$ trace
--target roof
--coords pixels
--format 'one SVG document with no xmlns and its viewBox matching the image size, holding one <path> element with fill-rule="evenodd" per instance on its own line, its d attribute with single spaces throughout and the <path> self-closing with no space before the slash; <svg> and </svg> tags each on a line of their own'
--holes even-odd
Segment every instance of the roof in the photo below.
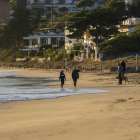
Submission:
<svg viewBox="0 0 140 140">
<path fill-rule="evenodd" d="M 74 5 L 78 4 L 73 2 L 80 2 L 82 0 L 72 0 L 72 2 L 70 3 L 65 3 L 65 0 L 58 0 L 59 2 L 55 4 L 53 2 L 53 5 Z M 51 5 L 51 0 L 44 0 L 46 1 L 41 3 L 40 1 L 40 3 L 37 1 L 36 1 L 30 5 Z"/>
<path fill-rule="evenodd" d="M 131 28 L 136 26 L 138 25 L 119 25 L 121 26 L 117 29 L 124 29 Z"/>
<path fill-rule="evenodd" d="M 52 32 L 42 31 L 44 32 L 40 32 L 32 34 L 27 34 L 30 36 L 23 37 L 24 39 L 29 38 L 34 38 L 39 37 L 43 36 L 42 37 L 46 36 L 50 37 L 48 36 L 53 37 L 53 36 L 56 37 L 56 36 L 62 38 L 60 37 L 65 37 L 65 36 L 64 32 Z"/>
</svg>

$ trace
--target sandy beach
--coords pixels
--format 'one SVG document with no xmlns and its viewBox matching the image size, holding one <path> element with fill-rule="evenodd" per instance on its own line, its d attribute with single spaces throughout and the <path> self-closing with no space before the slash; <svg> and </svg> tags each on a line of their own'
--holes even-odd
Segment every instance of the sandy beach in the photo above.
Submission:
<svg viewBox="0 0 140 140">
<path fill-rule="evenodd" d="M 0 105 L 1 108 L 9 107 L 6 109 L 0 110 L 0 140 L 119 140 L 140 140 L 140 89 L 139 80 L 140 74 L 136 73 L 128 74 L 129 80 L 129 84 L 123 81 L 123 85 L 118 85 L 118 79 L 114 79 L 118 74 L 97 74 L 93 73 L 80 73 L 76 89 L 99 89 L 108 90 L 109 92 L 105 93 L 91 94 L 75 95 L 53 99 L 33 100 L 28 101 L 24 101 L 6 102 Z M 59 76 L 60 70 L 42 70 L 20 69 L 10 69 L 16 71 L 16 75 L 24 77 L 51 77 L 58 78 Z M 65 72 L 66 78 L 64 88 L 74 88 L 70 72 Z M 47 87 L 54 88 L 60 88 L 60 82 L 56 82 L 52 83 L 47 83 Z M 0 70 L 3 71 L 8 69 L 1 69 Z"/>
</svg>

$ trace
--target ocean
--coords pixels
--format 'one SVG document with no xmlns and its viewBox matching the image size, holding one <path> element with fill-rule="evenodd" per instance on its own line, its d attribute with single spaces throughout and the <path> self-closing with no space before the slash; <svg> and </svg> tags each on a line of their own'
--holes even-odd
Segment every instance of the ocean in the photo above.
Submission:
<svg viewBox="0 0 140 140">
<path fill-rule="evenodd" d="M 23 77 L 15 76 L 16 72 L 17 71 L 0 71 L 0 103 L 10 101 L 16 101 L 33 100 L 46 99 L 63 97 L 73 95 L 88 94 L 101 93 L 105 93 L 109 91 L 98 89 L 81 89 L 63 88 L 65 89 L 57 88 L 53 88 L 53 86 L 47 85 L 47 83 L 54 82 L 58 81 L 58 77 L 54 77 L 50 78 L 46 77 L 41 78 L 35 77 Z M 55 87 L 55 84 L 54 85 Z"/>
</svg>

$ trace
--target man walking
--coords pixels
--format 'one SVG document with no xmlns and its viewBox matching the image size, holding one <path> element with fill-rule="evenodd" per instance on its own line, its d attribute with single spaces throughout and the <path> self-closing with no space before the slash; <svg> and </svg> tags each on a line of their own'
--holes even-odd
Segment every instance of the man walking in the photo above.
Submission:
<svg viewBox="0 0 140 140">
<path fill-rule="evenodd" d="M 61 88 L 63 88 L 64 82 L 64 78 L 66 81 L 66 79 L 63 69 L 60 73 L 59 80 L 61 79 Z"/>
<path fill-rule="evenodd" d="M 76 71 L 76 68 L 74 68 L 72 73 L 72 77 L 74 84 L 75 88 L 76 87 L 76 83 L 78 78 L 79 78 L 79 74 L 77 69 Z"/>
<path fill-rule="evenodd" d="M 123 68 L 119 62 L 118 63 L 118 68 L 119 80 L 119 84 L 122 84 L 122 75 L 121 74 L 123 70 Z"/>
</svg>

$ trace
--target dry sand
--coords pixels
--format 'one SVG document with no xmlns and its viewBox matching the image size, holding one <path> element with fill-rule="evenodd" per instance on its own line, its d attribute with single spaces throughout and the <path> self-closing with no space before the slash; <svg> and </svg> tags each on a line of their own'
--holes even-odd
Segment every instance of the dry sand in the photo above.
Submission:
<svg viewBox="0 0 140 140">
<path fill-rule="evenodd" d="M 118 85 L 118 80 L 115 80 L 116 74 L 108 74 L 100 75 L 92 73 L 80 73 L 80 79 L 78 80 L 77 89 L 81 88 L 86 89 L 86 88 L 97 89 L 103 89 L 111 91 L 107 93 L 94 94 L 76 95 L 54 99 L 50 99 L 27 101 L 7 102 L 3 104 L 0 104 L 0 107 L 9 107 L 9 109 L 0 110 L 0 140 L 140 140 L 140 93 L 139 78 L 139 74 L 128 74 L 131 81 L 129 84 L 125 84 L 123 80 L 123 85 Z M 56 70 L 51 71 L 47 70 L 30 70 L 18 69 L 21 71 L 17 71 L 17 75 L 21 76 L 42 77 L 58 77 L 60 71 Z M 71 79 L 71 73 L 67 73 L 65 72 L 67 80 L 65 83 L 64 88 L 73 88 L 73 83 Z M 56 82 L 52 83 L 46 85 L 51 88 L 60 87 L 60 82 Z"/>
</svg>

